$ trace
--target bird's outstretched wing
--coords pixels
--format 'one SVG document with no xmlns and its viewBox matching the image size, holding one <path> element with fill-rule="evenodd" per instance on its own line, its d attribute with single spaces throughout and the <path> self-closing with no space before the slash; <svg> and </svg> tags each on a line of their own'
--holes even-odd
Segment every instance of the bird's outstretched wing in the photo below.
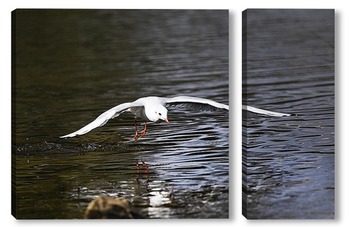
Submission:
<svg viewBox="0 0 350 227">
<path fill-rule="evenodd" d="M 136 102 L 127 103 L 124 103 L 116 106 L 106 111 L 100 115 L 93 121 L 87 125 L 80 129 L 74 132 L 60 137 L 61 138 L 74 137 L 78 135 L 82 135 L 87 133 L 93 129 L 102 126 L 107 123 L 108 120 L 114 118 L 118 116 L 122 113 L 126 111 L 130 108 L 132 107 L 141 106 L 141 104 Z"/>
<path fill-rule="evenodd" d="M 182 107 L 197 111 L 214 111 L 218 109 L 223 109 L 228 111 L 229 110 L 229 106 L 209 99 L 187 96 L 176 96 L 178 97 L 168 98 L 163 98 L 163 103 L 164 101 L 165 106 L 169 107 L 170 106 Z"/>
<path fill-rule="evenodd" d="M 268 111 L 269 110 L 260 109 L 255 107 L 243 105 L 242 108 L 244 110 L 250 111 L 251 112 L 265 115 L 278 117 L 291 116 L 291 114 L 282 113 L 278 112 Z"/>
</svg>

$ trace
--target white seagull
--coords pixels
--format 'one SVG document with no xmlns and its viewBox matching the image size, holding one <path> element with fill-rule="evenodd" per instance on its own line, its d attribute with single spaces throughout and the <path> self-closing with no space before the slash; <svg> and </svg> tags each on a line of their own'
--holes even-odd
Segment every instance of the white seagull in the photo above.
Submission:
<svg viewBox="0 0 350 227">
<path fill-rule="evenodd" d="M 167 114 L 168 111 L 166 107 L 175 106 L 188 108 L 193 110 L 202 111 L 208 110 L 213 111 L 220 109 L 227 111 L 229 110 L 229 106 L 224 104 L 219 103 L 209 99 L 186 96 L 179 96 L 171 98 L 166 98 L 153 96 L 136 99 L 137 101 L 120 104 L 106 111 L 100 115 L 92 122 L 80 129 L 72 133 L 59 137 L 63 138 L 73 137 L 85 134 L 89 132 L 93 129 L 102 126 L 107 123 L 108 120 L 117 117 L 122 113 L 127 111 L 133 113 L 135 117 L 135 131 L 134 140 L 136 141 L 139 137 L 143 137 L 146 133 L 147 128 L 146 122 L 156 122 L 160 120 L 170 123 L 169 122 Z M 243 106 L 243 109 L 257 113 L 272 116 L 290 116 L 286 114 L 264 110 L 248 106 Z M 139 136 L 136 124 L 137 124 L 136 119 L 140 118 L 145 121 L 144 128 Z"/>
</svg>

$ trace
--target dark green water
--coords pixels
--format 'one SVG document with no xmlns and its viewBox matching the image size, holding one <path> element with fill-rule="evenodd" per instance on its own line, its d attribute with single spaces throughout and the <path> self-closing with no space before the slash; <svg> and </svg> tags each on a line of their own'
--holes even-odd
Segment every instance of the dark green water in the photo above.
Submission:
<svg viewBox="0 0 350 227">
<path fill-rule="evenodd" d="M 15 215 L 19 219 L 81 218 L 88 203 L 97 195 L 121 196 L 129 199 L 134 207 L 147 218 L 229 218 L 229 115 L 225 112 L 194 112 L 185 110 L 169 109 L 170 124 L 159 123 L 149 124 L 147 136 L 134 143 L 133 138 L 133 116 L 126 114 L 110 121 L 106 125 L 80 137 L 62 140 L 57 137 L 74 131 L 93 120 L 102 112 L 120 103 L 133 101 L 138 98 L 151 95 L 162 96 L 189 95 L 212 99 L 228 105 L 228 11 L 128 10 L 16 10 L 13 20 L 13 55 L 14 59 L 12 144 L 13 192 L 12 196 Z M 149 165 L 150 174 L 137 173 L 134 162 L 143 160 Z M 171 190 L 174 195 L 171 199 L 167 195 Z"/>
</svg>

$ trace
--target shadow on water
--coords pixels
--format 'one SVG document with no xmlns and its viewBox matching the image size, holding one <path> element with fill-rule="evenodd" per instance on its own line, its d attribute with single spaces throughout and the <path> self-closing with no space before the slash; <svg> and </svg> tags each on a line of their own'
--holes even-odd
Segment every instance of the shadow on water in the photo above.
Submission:
<svg viewBox="0 0 350 227">
<path fill-rule="evenodd" d="M 247 76 L 243 82 L 245 87 L 244 100 L 248 105 L 256 106 L 281 112 L 292 113 L 297 115 L 282 118 L 266 117 L 260 115 L 243 112 L 243 188 L 243 207 L 246 217 L 252 219 L 267 218 L 265 219 L 284 218 L 304 219 L 313 218 L 334 218 L 334 86 L 334 10 L 253 10 L 248 12 L 247 27 Z"/>
<path fill-rule="evenodd" d="M 85 135 L 76 138 L 62 139 L 58 137 L 74 131 L 90 122 L 106 110 L 118 104 L 131 101 L 144 96 L 164 96 L 189 95 L 212 99 L 228 105 L 228 11 L 155 10 L 17 10 L 14 15 L 15 58 L 14 63 L 16 71 L 13 80 L 13 173 L 15 182 L 13 196 L 16 217 L 21 219 L 54 218 L 83 218 L 84 211 L 90 201 L 100 194 L 126 197 L 146 218 L 228 218 L 229 184 L 228 112 L 196 112 L 168 108 L 170 124 L 160 123 L 149 124 L 147 136 L 137 141 L 133 142 L 134 124 L 132 116 L 126 113 Z M 149 174 L 135 168 L 135 161 L 145 161 L 149 167 Z"/>
</svg>

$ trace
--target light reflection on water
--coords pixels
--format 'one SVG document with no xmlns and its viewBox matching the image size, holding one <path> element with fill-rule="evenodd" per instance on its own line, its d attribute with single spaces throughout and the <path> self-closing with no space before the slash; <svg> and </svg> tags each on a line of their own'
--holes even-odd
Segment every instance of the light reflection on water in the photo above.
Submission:
<svg viewBox="0 0 350 227">
<path fill-rule="evenodd" d="M 223 111 L 194 113 L 186 110 L 169 109 L 170 124 L 160 123 L 149 124 L 147 136 L 133 142 L 133 119 L 131 115 L 124 114 L 83 136 L 61 140 L 57 137 L 76 130 L 90 122 L 107 109 L 121 103 L 133 101 L 140 97 L 153 95 L 162 96 L 189 95 L 212 99 L 228 105 L 228 11 L 169 11 L 67 10 L 37 11 L 20 11 L 17 18 L 15 101 L 15 119 L 14 139 L 17 209 L 17 218 L 81 218 L 88 203 L 99 194 L 126 197 L 146 218 L 227 218 L 229 198 L 229 130 L 228 113 Z M 150 173 L 137 173 L 134 162 L 143 160 L 149 165 Z"/>
</svg>

